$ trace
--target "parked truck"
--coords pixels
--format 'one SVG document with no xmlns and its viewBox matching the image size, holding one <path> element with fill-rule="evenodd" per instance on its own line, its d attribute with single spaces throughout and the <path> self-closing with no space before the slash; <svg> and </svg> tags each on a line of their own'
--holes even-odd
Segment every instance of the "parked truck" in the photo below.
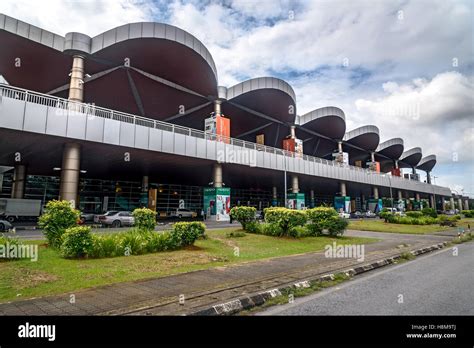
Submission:
<svg viewBox="0 0 474 348">
<path fill-rule="evenodd" d="M 0 198 L 0 217 L 12 223 L 18 220 L 27 219 L 33 219 L 39 217 L 41 213 L 41 200 L 27 199 Z"/>
</svg>

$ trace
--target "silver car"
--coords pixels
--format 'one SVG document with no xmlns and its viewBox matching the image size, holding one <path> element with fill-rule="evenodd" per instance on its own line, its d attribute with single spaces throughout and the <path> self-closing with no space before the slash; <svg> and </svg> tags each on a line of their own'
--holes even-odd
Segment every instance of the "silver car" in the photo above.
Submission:
<svg viewBox="0 0 474 348">
<path fill-rule="evenodd" d="M 4 220 L 0 219 L 0 232 L 8 231 L 12 229 L 13 227 L 11 223 L 6 220 Z"/>
<path fill-rule="evenodd" d="M 94 222 L 99 223 L 104 226 L 118 227 L 127 226 L 132 226 L 134 223 L 134 217 L 130 211 L 109 211 L 102 215 L 96 215 L 94 218 Z"/>
</svg>

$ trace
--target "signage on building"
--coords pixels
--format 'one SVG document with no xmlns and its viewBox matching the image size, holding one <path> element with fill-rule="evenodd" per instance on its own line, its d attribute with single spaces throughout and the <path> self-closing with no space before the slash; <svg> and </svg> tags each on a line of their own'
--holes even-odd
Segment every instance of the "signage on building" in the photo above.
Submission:
<svg viewBox="0 0 474 348">
<path fill-rule="evenodd" d="M 205 212 L 208 216 L 215 216 L 216 221 L 230 221 L 230 188 L 204 188 L 203 197 L 204 201 L 203 208 Z"/>
<path fill-rule="evenodd" d="M 256 137 L 256 143 L 262 145 L 264 145 L 264 134 L 258 134 Z"/>
<path fill-rule="evenodd" d="M 349 163 L 349 154 L 346 152 L 341 152 L 343 153 L 337 152 L 332 153 L 333 161 L 335 161 L 342 165 L 348 165 Z"/>
<path fill-rule="evenodd" d="M 212 140 L 221 141 L 221 142 L 230 143 L 230 119 L 219 115 L 213 115 L 205 120 L 205 132 L 211 135 L 209 138 Z"/>
</svg>

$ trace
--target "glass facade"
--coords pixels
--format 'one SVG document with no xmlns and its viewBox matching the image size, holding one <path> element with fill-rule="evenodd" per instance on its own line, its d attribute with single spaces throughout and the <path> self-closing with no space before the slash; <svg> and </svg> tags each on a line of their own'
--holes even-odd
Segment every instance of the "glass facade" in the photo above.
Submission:
<svg viewBox="0 0 474 348">
<path fill-rule="evenodd" d="M 100 213 L 110 210 L 131 210 L 141 207 L 148 206 L 148 192 L 142 192 L 141 182 L 108 180 L 81 178 L 79 186 L 79 210 L 88 213 Z M 159 213 L 167 213 L 176 209 L 181 206 L 200 213 L 203 207 L 203 187 L 199 186 L 150 183 L 148 188 L 157 190 L 156 208 Z M 27 177 L 24 198 L 41 200 L 45 204 L 50 200 L 59 198 L 60 177 L 28 175 Z M 259 210 L 272 206 L 272 194 L 271 190 L 231 188 L 231 207 L 240 205 L 251 206 Z M 3 178 L 3 184 L 0 191 L 0 197 L 9 198 L 11 194 L 13 173 L 4 173 Z M 315 194 L 315 205 L 318 206 L 323 204 L 332 205 L 333 197 L 329 195 L 325 196 Z M 283 206 L 284 196 L 280 189 L 277 196 L 277 206 Z M 310 207 L 310 196 L 309 192 L 305 194 L 306 206 Z"/>
</svg>

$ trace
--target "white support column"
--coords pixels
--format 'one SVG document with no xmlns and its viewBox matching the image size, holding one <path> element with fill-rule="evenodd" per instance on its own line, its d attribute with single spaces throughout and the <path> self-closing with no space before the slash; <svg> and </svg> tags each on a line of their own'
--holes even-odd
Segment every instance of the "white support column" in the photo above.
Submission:
<svg viewBox="0 0 474 348">
<path fill-rule="evenodd" d="M 216 115 L 220 115 L 222 114 L 221 109 L 221 102 L 222 104 L 221 100 L 216 99 L 214 102 L 214 111 Z"/>
<path fill-rule="evenodd" d="M 26 167 L 25 165 L 17 164 L 16 166 L 15 164 L 13 179 L 13 184 L 11 194 L 11 198 L 23 199 L 24 195 L 26 179 Z M 3 181 L 3 176 L 2 179 Z"/>
<path fill-rule="evenodd" d="M 343 152 L 342 141 L 338 141 L 338 152 L 341 153 Z"/>
<path fill-rule="evenodd" d="M 436 204 L 435 197 L 434 195 L 430 195 L 430 204 L 431 208 L 432 208 L 436 210 Z"/>
<path fill-rule="evenodd" d="M 341 196 L 346 196 L 347 194 L 346 187 L 346 183 L 344 182 L 340 182 L 340 190 Z"/>
<path fill-rule="evenodd" d="M 418 193 L 416 193 L 415 196 L 416 201 L 420 201 L 420 194 Z"/>
<path fill-rule="evenodd" d="M 402 200 L 403 199 L 403 195 L 402 190 L 398 190 L 398 200 Z"/>
<path fill-rule="evenodd" d="M 379 199 L 379 194 L 378 187 L 375 187 L 374 185 L 373 190 L 373 198 L 375 199 Z"/>
<path fill-rule="evenodd" d="M 454 197 L 451 197 L 450 200 L 451 210 L 455 210 L 455 206 Z"/>
<path fill-rule="evenodd" d="M 469 201 L 467 197 L 464 202 L 464 210 L 469 210 Z"/>
<path fill-rule="evenodd" d="M 299 183 L 298 176 L 294 174 L 292 174 L 292 193 L 299 193 Z"/>
<path fill-rule="evenodd" d="M 80 55 L 73 55 L 73 63 L 71 71 L 71 76 L 70 80 L 69 93 L 68 99 L 72 101 L 79 102 L 83 102 L 84 75 L 84 57 Z"/>
<path fill-rule="evenodd" d="M 219 163 L 215 163 L 213 169 L 213 180 L 214 186 L 215 188 L 219 188 L 223 187 L 223 186 L 222 165 Z"/>
<path fill-rule="evenodd" d="M 460 198 L 458 198 L 458 207 L 459 211 L 463 210 L 463 206 L 462 199 Z"/>
<path fill-rule="evenodd" d="M 79 182 L 80 168 L 80 162 L 81 152 L 80 145 L 76 143 L 69 143 L 64 145 L 63 154 L 61 171 L 59 199 L 64 200 L 70 201 L 73 206 L 77 207 L 77 202 Z"/>
</svg>

